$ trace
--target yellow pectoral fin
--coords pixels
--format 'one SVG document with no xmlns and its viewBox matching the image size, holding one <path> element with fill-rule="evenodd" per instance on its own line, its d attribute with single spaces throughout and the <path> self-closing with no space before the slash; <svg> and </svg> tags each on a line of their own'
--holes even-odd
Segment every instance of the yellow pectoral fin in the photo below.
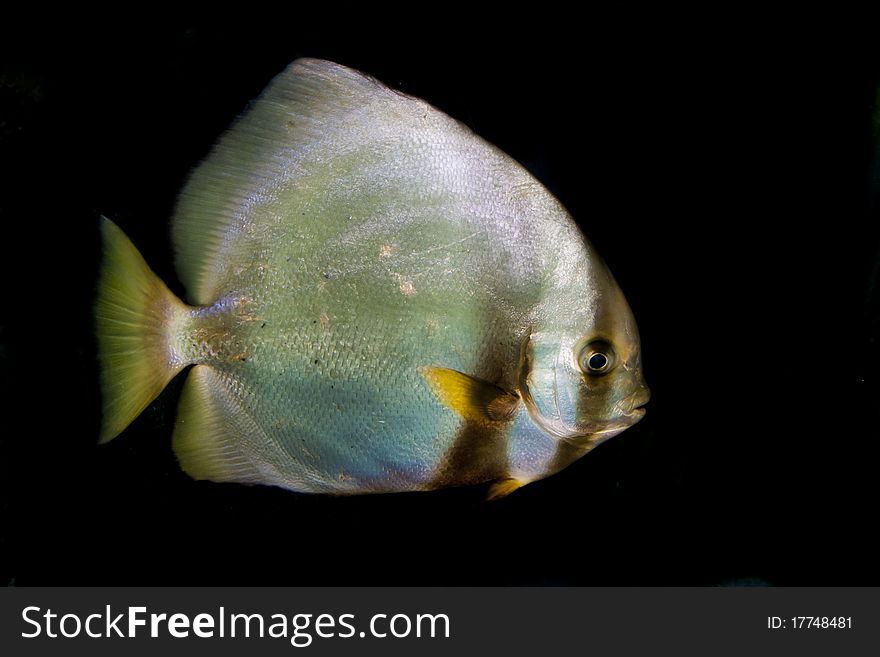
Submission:
<svg viewBox="0 0 880 657">
<path fill-rule="evenodd" d="M 495 482 L 490 486 L 487 498 L 488 501 L 494 501 L 505 497 L 522 486 L 527 482 L 512 478 L 508 478 Z"/>
<path fill-rule="evenodd" d="M 474 422 L 489 423 L 501 421 L 509 417 L 517 407 L 520 399 L 515 395 L 506 391 L 491 383 L 448 368 L 424 367 L 419 370 L 440 402 L 466 419 Z"/>
</svg>

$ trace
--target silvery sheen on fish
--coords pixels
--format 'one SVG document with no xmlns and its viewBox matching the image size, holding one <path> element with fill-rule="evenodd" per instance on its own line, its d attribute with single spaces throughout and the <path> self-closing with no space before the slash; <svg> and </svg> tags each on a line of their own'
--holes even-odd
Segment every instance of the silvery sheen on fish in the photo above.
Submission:
<svg viewBox="0 0 880 657">
<path fill-rule="evenodd" d="M 172 223 L 177 267 L 189 305 L 174 297 L 116 225 L 102 217 L 104 260 L 95 309 L 103 401 L 102 443 L 111 440 L 142 412 L 176 374 L 188 367 L 173 435 L 173 448 L 182 468 L 195 479 L 273 485 L 304 492 L 343 494 L 424 490 L 490 481 L 493 499 L 561 470 L 601 442 L 641 420 L 649 394 L 642 376 L 639 335 L 631 311 L 610 272 L 558 201 L 518 163 L 427 103 L 391 89 L 363 74 L 327 61 L 300 58 L 280 74 L 195 169 L 180 196 Z"/>
</svg>

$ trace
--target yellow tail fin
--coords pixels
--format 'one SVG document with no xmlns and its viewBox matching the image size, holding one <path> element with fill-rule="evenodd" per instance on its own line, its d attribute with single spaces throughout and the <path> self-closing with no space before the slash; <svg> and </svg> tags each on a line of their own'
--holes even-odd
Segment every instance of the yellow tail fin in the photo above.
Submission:
<svg viewBox="0 0 880 657">
<path fill-rule="evenodd" d="M 121 432 L 153 401 L 172 378 L 189 363 L 175 353 L 172 345 L 176 320 L 185 316 L 187 308 L 150 269 L 132 243 L 114 223 L 102 216 L 101 226 L 104 248 L 104 258 L 98 288 L 95 312 L 103 406 L 103 416 L 100 442 L 108 442 Z"/>
</svg>

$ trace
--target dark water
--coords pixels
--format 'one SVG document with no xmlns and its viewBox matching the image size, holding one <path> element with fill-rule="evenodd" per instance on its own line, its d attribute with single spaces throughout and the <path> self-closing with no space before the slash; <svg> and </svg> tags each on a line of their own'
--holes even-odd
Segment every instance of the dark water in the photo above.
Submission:
<svg viewBox="0 0 880 657">
<path fill-rule="evenodd" d="M 560 15 L 516 26 L 451 21 L 429 35 L 374 21 L 340 31 L 336 22 L 315 22 L 308 31 L 278 19 L 263 27 L 20 27 L 5 38 L 0 66 L 0 205 L 3 299 L 0 309 L 0 394 L 3 406 L 0 517 L 0 577 L 18 584 L 880 584 L 876 527 L 878 500 L 878 261 L 876 102 L 880 72 L 855 34 L 800 38 L 797 31 L 729 25 L 727 33 L 698 35 L 670 21 L 573 23 Z M 303 496 L 269 488 L 194 483 L 178 470 L 169 445 L 180 379 L 117 440 L 97 448 L 99 419 L 90 307 L 98 260 L 97 216 L 104 214 L 118 222 L 173 291 L 183 294 L 171 264 L 167 222 L 184 178 L 230 121 L 287 64 L 300 55 L 325 57 L 364 71 L 439 106 L 527 165 L 568 207 L 612 267 L 632 306 L 642 331 L 646 376 L 654 394 L 645 420 L 562 473 L 493 504 L 484 504 L 485 488 L 348 499 Z"/>
</svg>

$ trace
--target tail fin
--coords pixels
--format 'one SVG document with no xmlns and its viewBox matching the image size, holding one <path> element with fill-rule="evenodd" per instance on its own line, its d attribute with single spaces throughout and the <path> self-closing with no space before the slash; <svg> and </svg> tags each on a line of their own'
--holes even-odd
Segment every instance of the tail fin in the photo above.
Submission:
<svg viewBox="0 0 880 657">
<path fill-rule="evenodd" d="M 108 442 L 129 425 L 159 394 L 166 385 L 187 363 L 172 350 L 175 320 L 183 317 L 187 308 L 150 269 L 135 247 L 119 228 L 107 218 L 101 217 L 101 229 L 104 246 L 104 258 L 98 288 L 95 312 L 103 406 L 103 416 L 100 443 Z"/>
</svg>

